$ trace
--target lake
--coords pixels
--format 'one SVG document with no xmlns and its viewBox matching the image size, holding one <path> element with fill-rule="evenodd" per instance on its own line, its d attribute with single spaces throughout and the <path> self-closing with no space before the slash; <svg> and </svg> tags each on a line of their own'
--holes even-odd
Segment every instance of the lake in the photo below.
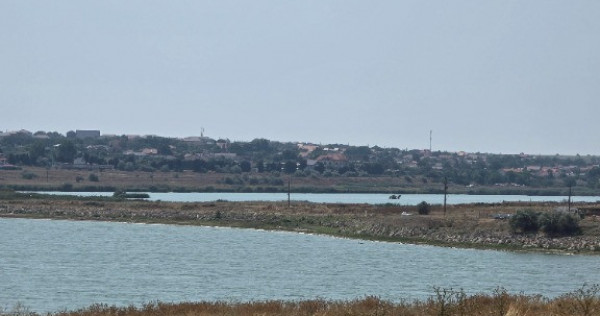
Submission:
<svg viewBox="0 0 600 316">
<path fill-rule="evenodd" d="M 457 249 L 405 244 L 354 240 L 304 234 L 243 229 L 104 222 L 15 219 L 0 219 L 0 307 L 9 308 L 19 302 L 37 312 L 48 312 L 85 307 L 95 303 L 115 304 L 119 306 L 136 305 L 158 300 L 168 302 L 211 300 L 243 301 L 272 299 L 295 300 L 320 298 L 333 299 L 352 299 L 372 295 L 395 301 L 403 299 L 423 299 L 433 294 L 433 287 L 463 289 L 470 294 L 483 292 L 490 293 L 499 285 L 514 293 L 538 294 L 554 297 L 579 288 L 585 283 L 600 283 L 598 257 L 517 253 L 486 250 Z"/>
<path fill-rule="evenodd" d="M 356 203 L 379 204 L 391 203 L 403 205 L 416 205 L 424 200 L 430 204 L 443 204 L 443 194 L 404 194 L 398 199 L 389 199 L 390 194 L 359 194 L 355 193 L 341 194 L 291 193 L 291 201 L 307 201 L 317 203 Z M 171 201 L 176 202 L 206 202 L 219 200 L 234 201 L 238 202 L 243 201 L 287 201 L 287 193 L 174 193 L 148 193 L 151 200 Z M 560 202 L 568 200 L 566 196 L 538 196 L 516 195 L 480 195 L 448 194 L 447 199 L 447 204 L 482 203 L 523 202 Z M 37 193 L 86 196 L 112 196 L 112 192 L 34 192 Z M 600 196 L 572 196 L 572 202 L 593 202 L 600 201 Z"/>
</svg>

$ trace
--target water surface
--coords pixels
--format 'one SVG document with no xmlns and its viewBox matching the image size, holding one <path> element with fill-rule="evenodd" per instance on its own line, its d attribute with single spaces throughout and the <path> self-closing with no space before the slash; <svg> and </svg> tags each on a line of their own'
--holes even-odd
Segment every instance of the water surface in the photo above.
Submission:
<svg viewBox="0 0 600 316">
<path fill-rule="evenodd" d="M 372 194 L 350 193 L 346 194 L 314 193 L 291 193 L 291 201 L 306 201 L 318 203 L 356 203 L 379 204 L 392 203 L 402 205 L 416 205 L 423 201 L 432 204 L 442 204 L 444 197 L 440 194 L 404 194 L 398 199 L 390 199 L 390 194 Z M 154 200 L 181 202 L 205 202 L 221 200 L 241 202 L 246 201 L 287 201 L 287 193 L 171 193 L 149 193 L 149 200 Z M 482 195 L 448 194 L 447 203 L 451 205 L 455 204 L 476 203 L 526 202 L 566 202 L 567 196 L 538 196 L 516 195 Z M 38 193 L 87 196 L 112 196 L 112 192 L 35 192 Z M 572 196 L 572 202 L 593 202 L 600 201 L 600 196 Z"/>
<path fill-rule="evenodd" d="M 600 270 L 597 257 L 514 253 L 483 250 L 456 249 L 391 243 L 362 241 L 293 233 L 242 229 L 101 222 L 16 219 L 0 219 L 0 306 L 9 307 L 20 302 L 37 312 L 44 312 L 85 307 L 97 302 L 123 306 L 158 300 L 169 302 L 212 300 L 243 301 L 273 299 L 299 300 L 316 298 L 351 299 L 373 294 L 391 300 L 425 298 L 432 294 L 432 286 L 462 288 L 468 293 L 490 292 L 499 285 L 513 292 L 522 292 L 553 297 L 581 287 L 584 282 L 600 283 Z"/>
</svg>

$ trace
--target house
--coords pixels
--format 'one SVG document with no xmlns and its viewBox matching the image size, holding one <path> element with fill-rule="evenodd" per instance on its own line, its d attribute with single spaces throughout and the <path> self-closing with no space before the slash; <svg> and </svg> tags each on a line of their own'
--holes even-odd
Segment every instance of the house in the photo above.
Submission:
<svg viewBox="0 0 600 316">
<path fill-rule="evenodd" d="M 200 154 L 201 159 L 205 160 L 218 159 L 225 159 L 236 160 L 237 158 L 237 154 L 233 153 L 204 153 Z"/>
<path fill-rule="evenodd" d="M 75 135 L 75 137 L 79 139 L 92 138 L 99 138 L 100 136 L 100 131 L 98 130 L 76 130 Z"/>
<path fill-rule="evenodd" d="M 347 164 L 348 160 L 346 156 L 342 153 L 336 152 L 332 152 L 334 153 L 328 153 L 320 156 L 316 158 L 317 163 L 320 162 L 326 165 L 341 166 L 343 166 Z"/>
<path fill-rule="evenodd" d="M 503 168 L 501 172 L 505 174 L 510 172 L 517 173 L 522 173 L 523 171 L 523 169 L 521 168 Z"/>
<path fill-rule="evenodd" d="M 297 144 L 299 151 L 300 149 L 300 155 L 302 158 L 306 158 L 310 156 L 311 153 L 319 148 L 319 146 L 318 145 L 310 144 L 299 143 Z"/>
<path fill-rule="evenodd" d="M 298 143 L 297 145 L 299 149 L 299 150 L 311 152 L 319 148 L 319 145 L 312 144 Z"/>
<path fill-rule="evenodd" d="M 18 131 L 1 132 L 0 133 L 0 137 L 4 137 L 14 135 L 20 134 L 25 136 L 29 136 L 30 137 L 34 135 L 29 131 L 23 129 Z"/>
<path fill-rule="evenodd" d="M 216 145 L 222 150 L 227 150 L 229 149 L 230 141 L 227 139 L 219 139 L 218 141 L 217 139 Z"/>
<path fill-rule="evenodd" d="M 123 152 L 124 156 L 125 155 L 143 156 L 156 155 L 158 154 L 158 150 L 154 148 L 143 148 L 141 151 L 137 152 L 136 152 L 130 149 Z"/>
<path fill-rule="evenodd" d="M 156 155 L 158 154 L 158 150 L 154 148 L 143 148 L 141 152 L 142 155 Z"/>
<path fill-rule="evenodd" d="M 443 170 L 443 164 L 439 162 L 435 163 L 432 167 L 432 169 L 437 170 Z"/>
<path fill-rule="evenodd" d="M 75 166 L 83 166 L 87 165 L 87 164 L 86 160 L 82 157 L 79 157 L 74 159 L 73 164 Z"/>
<path fill-rule="evenodd" d="M 191 137 L 186 137 L 182 139 L 183 141 L 188 142 L 201 144 L 206 145 L 212 145 L 216 143 L 216 141 L 215 140 L 208 137 L 202 136 L 189 136 Z"/>
</svg>

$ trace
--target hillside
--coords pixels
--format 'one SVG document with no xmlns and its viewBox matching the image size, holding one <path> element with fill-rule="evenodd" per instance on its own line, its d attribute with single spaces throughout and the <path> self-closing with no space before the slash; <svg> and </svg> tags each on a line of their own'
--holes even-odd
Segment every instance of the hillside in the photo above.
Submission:
<svg viewBox="0 0 600 316">
<path fill-rule="evenodd" d="M 600 157 L 584 156 L 503 155 L 499 154 L 431 151 L 332 144 L 286 143 L 257 138 L 249 142 L 233 141 L 206 137 L 168 138 L 156 136 L 114 135 L 100 136 L 100 132 L 80 131 L 67 133 L 18 131 L 0 134 L 0 186 L 19 189 L 62 190 L 113 190 L 118 189 L 156 191 L 225 191 L 266 192 L 285 191 L 290 181 L 292 190 L 307 192 L 377 192 L 396 193 L 419 192 L 442 192 L 446 180 L 452 193 L 482 193 L 567 195 L 570 187 L 579 195 L 596 195 L 600 184 Z"/>
</svg>

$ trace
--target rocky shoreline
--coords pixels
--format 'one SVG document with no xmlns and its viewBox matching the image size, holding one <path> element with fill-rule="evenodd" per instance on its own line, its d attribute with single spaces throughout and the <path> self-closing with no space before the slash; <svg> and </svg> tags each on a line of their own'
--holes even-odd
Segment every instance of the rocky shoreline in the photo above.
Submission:
<svg viewBox="0 0 600 316">
<path fill-rule="evenodd" d="M 469 233 L 465 232 L 459 234 L 451 228 L 435 228 L 420 226 L 399 226 L 379 223 L 366 230 L 358 231 L 357 235 L 374 236 L 391 240 L 398 239 L 404 241 L 445 246 L 515 250 L 571 253 L 593 253 L 600 254 L 600 237 L 583 235 L 562 237 L 550 237 L 540 234 L 528 235 L 512 234 L 508 232 L 502 232 L 484 231 L 475 227 Z"/>
</svg>

